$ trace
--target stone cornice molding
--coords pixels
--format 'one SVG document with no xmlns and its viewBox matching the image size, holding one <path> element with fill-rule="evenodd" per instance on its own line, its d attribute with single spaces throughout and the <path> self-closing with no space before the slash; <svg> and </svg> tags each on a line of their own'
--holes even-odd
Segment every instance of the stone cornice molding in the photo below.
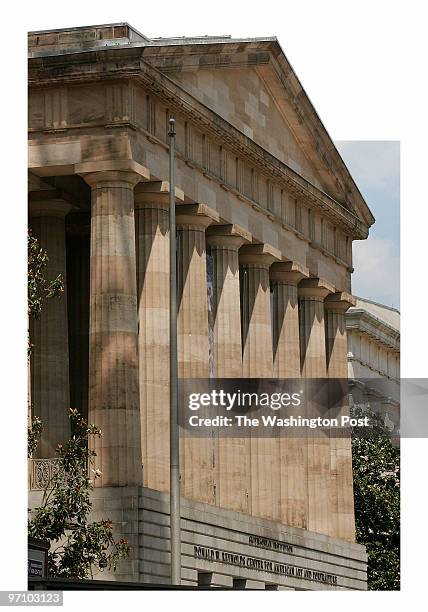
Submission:
<svg viewBox="0 0 428 612">
<path fill-rule="evenodd" d="M 142 49 L 137 47 L 111 48 L 83 53 L 53 55 L 46 57 L 37 57 L 30 59 L 29 74 L 29 87 L 42 87 L 77 83 L 103 81 L 114 79 L 132 79 L 141 84 L 145 90 L 154 94 L 168 106 L 172 112 L 178 112 L 216 139 L 227 144 L 231 151 L 243 157 L 258 168 L 261 172 L 277 181 L 309 206 L 318 208 L 334 223 L 355 239 L 365 239 L 368 234 L 368 224 L 360 219 L 343 205 L 311 183 L 249 138 L 213 111 L 201 103 L 178 84 L 142 59 Z"/>
<path fill-rule="evenodd" d="M 347 331 L 354 331 L 363 334 L 397 352 L 400 352 L 400 332 L 363 309 L 351 308 L 345 315 L 345 322 Z"/>
</svg>

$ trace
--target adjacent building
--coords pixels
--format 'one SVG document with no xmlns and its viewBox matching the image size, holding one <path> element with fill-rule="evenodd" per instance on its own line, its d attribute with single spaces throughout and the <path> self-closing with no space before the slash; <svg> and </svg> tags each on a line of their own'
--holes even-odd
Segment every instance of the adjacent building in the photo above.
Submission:
<svg viewBox="0 0 428 612">
<path fill-rule="evenodd" d="M 349 308 L 345 316 L 348 344 L 348 373 L 351 383 L 351 403 L 367 407 L 380 415 L 385 425 L 397 442 L 399 438 L 400 418 L 400 312 L 396 309 L 370 300 L 357 297 L 355 306 Z"/>
<path fill-rule="evenodd" d="M 98 26 L 29 33 L 29 225 L 49 254 L 49 274 L 65 276 L 64 299 L 50 301 L 39 320 L 32 323 L 31 333 L 35 347 L 31 364 L 32 409 L 46 424 L 37 457 L 33 460 L 31 500 L 36 503 L 44 475 L 50 471 L 56 444 L 68 438 L 68 406 L 76 407 L 103 430 L 95 448 L 102 476 L 94 493 L 94 517 L 109 517 L 130 541 L 133 555 L 111 578 L 147 582 L 169 582 L 169 239 L 168 118 L 176 117 L 176 183 L 179 377 L 186 378 L 228 377 L 239 378 L 347 378 L 349 364 L 344 312 L 356 303 L 351 294 L 352 241 L 365 239 L 374 218 L 276 39 L 216 37 L 148 39 L 126 23 Z M 183 439 L 181 446 L 181 486 L 183 497 L 182 583 L 277 589 L 366 589 L 366 553 L 355 541 L 350 441 L 326 438 L 310 442 L 242 439 L 225 442 Z"/>
</svg>

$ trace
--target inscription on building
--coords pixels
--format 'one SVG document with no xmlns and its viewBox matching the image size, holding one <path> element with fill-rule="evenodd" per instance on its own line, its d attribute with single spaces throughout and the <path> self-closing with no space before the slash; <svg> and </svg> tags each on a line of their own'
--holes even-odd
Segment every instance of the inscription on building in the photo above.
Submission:
<svg viewBox="0 0 428 612">
<path fill-rule="evenodd" d="M 287 543 L 272 539 L 264 537 L 249 535 L 249 545 L 254 546 L 259 548 L 263 548 L 279 552 L 288 553 L 293 553 L 293 546 Z"/>
<path fill-rule="evenodd" d="M 254 570 L 296 578 L 318 582 L 331 585 L 337 585 L 337 576 L 335 575 L 320 571 L 315 571 L 310 569 L 264 559 L 260 559 L 246 555 L 231 553 L 223 550 L 194 545 L 194 557 L 208 561 L 227 564 Z"/>
</svg>

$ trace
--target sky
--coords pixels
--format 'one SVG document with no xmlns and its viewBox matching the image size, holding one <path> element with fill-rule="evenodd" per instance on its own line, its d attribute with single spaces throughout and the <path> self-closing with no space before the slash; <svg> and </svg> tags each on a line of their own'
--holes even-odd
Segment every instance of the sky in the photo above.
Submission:
<svg viewBox="0 0 428 612">
<path fill-rule="evenodd" d="M 376 220 L 371 229 L 367 240 L 353 242 L 353 263 L 355 271 L 352 276 L 352 291 L 354 295 L 370 299 L 395 308 L 400 308 L 400 143 L 396 141 L 337 141 L 336 145 L 354 179 Z"/>
</svg>

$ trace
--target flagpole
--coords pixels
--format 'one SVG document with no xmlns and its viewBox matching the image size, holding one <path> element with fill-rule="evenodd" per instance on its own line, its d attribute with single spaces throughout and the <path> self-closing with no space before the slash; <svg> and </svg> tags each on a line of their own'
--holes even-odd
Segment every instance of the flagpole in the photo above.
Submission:
<svg viewBox="0 0 428 612">
<path fill-rule="evenodd" d="M 169 228 L 170 246 L 170 372 L 170 531 L 171 553 L 171 584 L 176 585 L 181 585 L 181 537 L 180 514 L 180 474 L 179 451 L 178 404 L 177 327 L 177 295 L 176 246 L 175 193 L 174 165 L 175 143 L 175 119 L 171 117 L 169 121 L 169 191 L 170 199 L 169 214 L 170 224 Z"/>
</svg>

